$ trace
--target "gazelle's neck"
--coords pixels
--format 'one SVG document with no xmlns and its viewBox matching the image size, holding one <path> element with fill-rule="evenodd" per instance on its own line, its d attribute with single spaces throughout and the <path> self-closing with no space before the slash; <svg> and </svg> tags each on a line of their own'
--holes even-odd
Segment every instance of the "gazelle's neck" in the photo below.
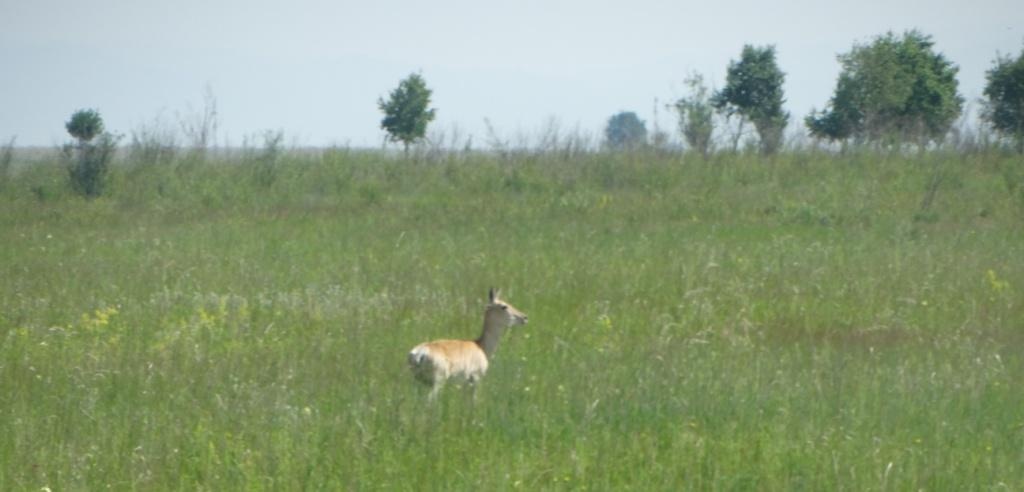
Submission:
<svg viewBox="0 0 1024 492">
<path fill-rule="evenodd" d="M 479 338 L 475 341 L 481 348 L 484 352 L 487 358 L 490 359 L 496 350 L 500 337 L 506 327 L 500 315 L 492 314 L 489 309 L 485 314 L 483 330 Z"/>
</svg>

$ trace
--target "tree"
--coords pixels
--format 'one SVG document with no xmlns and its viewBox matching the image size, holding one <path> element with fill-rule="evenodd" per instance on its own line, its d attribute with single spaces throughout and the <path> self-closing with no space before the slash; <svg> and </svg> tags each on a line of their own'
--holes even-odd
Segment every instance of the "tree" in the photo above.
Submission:
<svg viewBox="0 0 1024 492">
<path fill-rule="evenodd" d="M 850 52 L 838 56 L 842 69 L 833 95 L 826 110 L 811 113 L 804 122 L 813 136 L 836 141 L 850 139 L 878 143 L 896 143 L 909 140 L 924 145 L 929 140 L 941 140 L 962 111 L 963 99 L 957 92 L 957 67 L 932 49 L 934 44 L 930 37 L 914 30 L 897 37 L 891 32 L 877 38 L 869 45 L 855 45 Z"/>
<path fill-rule="evenodd" d="M 644 122 L 638 118 L 634 112 L 622 111 L 609 118 L 605 131 L 606 141 L 609 147 L 614 150 L 631 150 L 639 147 L 646 143 L 647 131 Z"/>
<path fill-rule="evenodd" d="M 711 139 L 714 128 L 714 111 L 707 88 L 704 84 L 703 77 L 699 74 L 695 73 L 683 80 L 689 88 L 690 95 L 677 101 L 674 106 L 678 113 L 680 130 L 690 148 L 700 152 L 702 156 L 707 157 L 711 150 Z"/>
<path fill-rule="evenodd" d="M 70 135 L 78 140 L 80 144 L 89 142 L 96 136 L 102 133 L 104 129 L 103 121 L 99 113 L 93 109 L 82 109 L 73 113 L 69 121 L 64 125 Z"/>
<path fill-rule="evenodd" d="M 105 186 L 109 163 L 115 153 L 118 138 L 103 131 L 104 127 L 101 116 L 95 109 L 77 110 L 65 125 L 69 134 L 77 139 L 77 143 L 64 145 L 63 152 L 67 166 L 71 185 L 73 189 L 88 198 L 93 198 L 101 195 Z M 92 142 L 98 136 L 97 142 Z"/>
<path fill-rule="evenodd" d="M 1000 133 L 1015 140 L 1018 152 L 1024 153 L 1024 49 L 1015 60 L 1008 56 L 1000 57 L 993 61 L 994 66 L 986 72 L 987 83 L 983 93 L 986 97 L 982 118 L 987 121 Z"/>
<path fill-rule="evenodd" d="M 711 100 L 713 106 L 728 116 L 738 115 L 754 124 L 758 134 L 761 152 L 765 154 L 773 154 L 781 147 L 784 131 L 789 119 L 789 113 L 783 110 L 784 99 L 783 86 L 785 75 L 777 65 L 774 46 L 755 47 L 745 44 L 739 61 L 731 61 L 727 71 L 726 87 L 715 93 Z"/>
<path fill-rule="evenodd" d="M 413 73 L 400 82 L 399 86 L 390 93 L 388 101 L 382 98 L 378 99 L 378 106 L 385 116 L 381 122 L 381 128 L 388 132 L 390 141 L 402 141 L 404 151 L 407 156 L 410 144 L 422 138 L 425 134 L 427 126 L 435 117 L 436 109 L 428 108 L 432 92 L 427 86 L 421 75 Z"/>
</svg>

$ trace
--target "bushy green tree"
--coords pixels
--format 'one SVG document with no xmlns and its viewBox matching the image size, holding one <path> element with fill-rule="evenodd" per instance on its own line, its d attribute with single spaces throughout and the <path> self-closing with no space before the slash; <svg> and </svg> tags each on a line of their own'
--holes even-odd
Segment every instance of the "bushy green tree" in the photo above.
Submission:
<svg viewBox="0 0 1024 492">
<path fill-rule="evenodd" d="M 86 143 L 102 133 L 104 129 L 104 125 L 100 114 L 95 109 L 83 109 L 75 112 L 65 124 L 65 128 L 71 136 L 75 138 L 81 143 Z"/>
<path fill-rule="evenodd" d="M 783 110 L 784 98 L 783 84 L 786 75 L 778 68 L 774 46 L 755 47 L 745 44 L 739 61 L 731 61 L 728 68 L 725 88 L 715 93 L 711 100 L 714 107 L 730 116 L 737 114 L 749 121 L 755 126 L 758 134 L 762 153 L 769 154 L 775 153 L 781 148 L 784 130 L 789 120 L 789 113 Z"/>
<path fill-rule="evenodd" d="M 608 147 L 614 150 L 629 150 L 638 148 L 646 143 L 647 135 L 647 130 L 644 122 L 638 118 L 634 112 L 622 111 L 610 117 L 605 128 L 605 136 Z"/>
<path fill-rule="evenodd" d="M 384 116 L 380 127 L 388 132 L 390 141 L 402 142 L 404 151 L 407 155 L 410 144 L 424 137 L 427 126 L 435 117 L 436 109 L 429 108 L 432 91 L 427 87 L 421 75 L 414 73 L 401 81 L 398 87 L 391 92 L 387 100 L 380 98 L 377 103 Z"/>
<path fill-rule="evenodd" d="M 942 139 L 962 110 L 963 98 L 958 94 L 956 75 L 959 69 L 941 54 L 934 51 L 932 38 L 915 30 L 904 33 L 900 38 L 890 32 L 865 45 L 855 45 L 850 52 L 838 56 L 842 68 L 834 93 L 825 110 L 813 113 L 806 118 L 805 123 L 813 136 L 837 141 L 852 138 L 856 140 L 883 144 L 911 141 L 921 144 Z"/>
<path fill-rule="evenodd" d="M 70 183 L 75 191 L 88 198 L 99 197 L 105 189 L 109 164 L 116 150 L 118 138 L 104 131 L 103 121 L 99 113 L 91 108 L 74 112 L 65 126 L 69 134 L 78 141 L 73 144 L 67 144 L 62 148 L 68 170 Z"/>
<path fill-rule="evenodd" d="M 992 68 L 986 72 L 987 83 L 984 92 L 985 98 L 985 106 L 982 117 L 992 125 L 995 130 L 1004 135 L 1015 140 L 1018 152 L 1024 153 L 1024 49 L 1015 60 L 1009 56 L 997 57 Z"/>
<path fill-rule="evenodd" d="M 714 130 L 714 108 L 711 103 L 709 92 L 700 74 L 695 73 L 685 79 L 684 83 L 689 89 L 689 95 L 676 102 L 674 106 L 678 114 L 680 130 L 690 148 L 701 153 L 706 158 L 711 152 L 712 135 Z"/>
</svg>

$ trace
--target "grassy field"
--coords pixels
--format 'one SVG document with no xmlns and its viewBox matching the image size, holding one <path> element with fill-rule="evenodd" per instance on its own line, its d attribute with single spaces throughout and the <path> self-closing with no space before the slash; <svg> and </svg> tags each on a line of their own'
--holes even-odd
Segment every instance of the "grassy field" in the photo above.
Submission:
<svg viewBox="0 0 1024 492">
<path fill-rule="evenodd" d="M 770 159 L 722 154 L 710 160 L 641 154 L 500 157 L 454 154 L 437 160 L 409 162 L 373 153 L 333 151 L 118 166 L 106 196 L 88 202 L 69 193 L 63 168 L 43 163 L 16 167 L 0 186 L 0 490 L 280 490 L 1024 490 L 1024 168 L 1015 156 L 926 154 L 916 156 L 789 154 Z M 448 387 L 433 406 L 404 366 L 407 350 L 426 339 L 477 336 L 487 291 L 495 285 L 531 322 L 506 334 L 475 402 L 463 388 Z"/>
</svg>

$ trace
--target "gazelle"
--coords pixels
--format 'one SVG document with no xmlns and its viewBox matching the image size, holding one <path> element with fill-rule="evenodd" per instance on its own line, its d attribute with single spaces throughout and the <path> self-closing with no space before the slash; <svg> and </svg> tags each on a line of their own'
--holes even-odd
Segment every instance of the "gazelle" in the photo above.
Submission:
<svg viewBox="0 0 1024 492">
<path fill-rule="evenodd" d="M 472 385 L 477 383 L 487 371 L 490 359 L 494 354 L 500 337 L 507 327 L 527 324 L 527 316 L 499 298 L 499 292 L 492 288 L 489 292 L 489 301 L 485 309 L 482 333 L 476 340 L 437 340 L 420 344 L 413 348 L 408 355 L 408 361 L 414 375 L 419 381 L 432 386 L 428 399 L 433 401 L 448 379 L 453 378 L 464 379 Z"/>
</svg>

